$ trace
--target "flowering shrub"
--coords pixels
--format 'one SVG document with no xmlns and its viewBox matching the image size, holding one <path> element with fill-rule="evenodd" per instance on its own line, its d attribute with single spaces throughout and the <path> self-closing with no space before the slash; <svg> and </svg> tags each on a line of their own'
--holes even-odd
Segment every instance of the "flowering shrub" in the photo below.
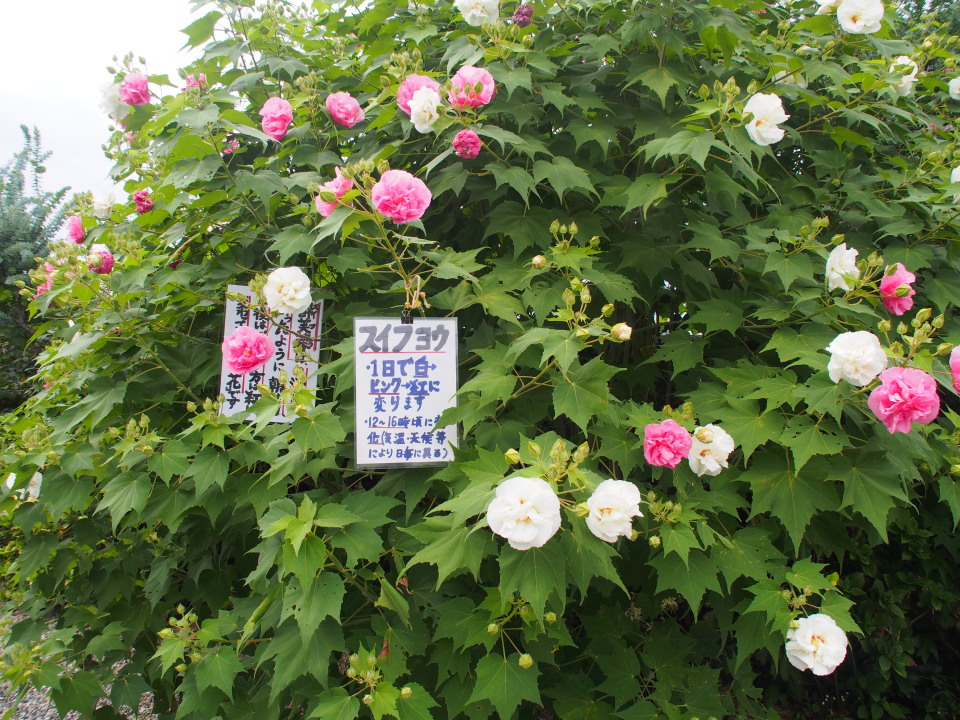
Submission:
<svg viewBox="0 0 960 720">
<path fill-rule="evenodd" d="M 157 712 L 168 718 L 577 719 L 934 716 L 960 689 L 945 668 L 956 667 L 960 496 L 960 405 L 953 386 L 958 228 L 951 169 L 960 165 L 950 87 L 955 47 L 932 17 L 913 29 L 892 27 L 901 15 L 875 0 L 753 2 L 501 4 L 479 0 L 436 3 L 252 4 L 218 0 L 185 33 L 203 57 L 180 74 L 197 85 L 150 76 L 148 104 L 107 104 L 119 121 L 108 147 L 127 201 L 79 202 L 87 242 L 59 244 L 26 289 L 50 342 L 38 369 L 38 395 L 4 421 L 0 476 L 17 478 L 3 506 L 25 542 L 10 579 L 22 596 L 4 660 L 10 680 L 48 686 L 58 707 L 90 716 L 101 693 L 117 709 L 152 691 Z M 356 463 L 354 318 L 456 317 L 461 390 L 436 427 L 459 425 L 459 447 L 447 465 L 372 469 Z M 227 287 L 250 286 L 238 301 L 262 319 L 325 301 L 316 391 L 297 372 L 263 385 L 249 412 L 221 413 L 220 367 L 253 376 L 277 347 L 257 330 L 224 332 Z M 116 262 L 108 275 L 87 267 L 94 243 L 109 247 Z M 17 494 L 38 471 L 44 478 L 37 498 Z M 135 71 L 127 58 L 109 89 Z"/>
</svg>

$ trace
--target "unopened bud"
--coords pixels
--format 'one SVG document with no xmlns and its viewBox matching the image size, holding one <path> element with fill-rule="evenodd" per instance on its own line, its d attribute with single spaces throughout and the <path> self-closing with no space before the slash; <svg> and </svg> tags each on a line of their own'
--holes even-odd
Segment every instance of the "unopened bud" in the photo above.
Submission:
<svg viewBox="0 0 960 720">
<path fill-rule="evenodd" d="M 561 224 L 559 228 L 559 233 L 562 234 L 567 234 L 568 230 L 567 225 L 565 224 Z"/>
<path fill-rule="evenodd" d="M 357 674 L 357 670 L 353 667 L 349 667 L 346 672 L 346 676 L 351 679 L 355 678 Z"/>
<path fill-rule="evenodd" d="M 617 341 L 624 342 L 631 339 L 632 333 L 632 328 L 625 323 L 618 323 L 611 328 L 611 338 Z"/>
<path fill-rule="evenodd" d="M 890 320 L 884 319 L 878 323 L 878 331 L 886 333 L 892 329 L 892 324 Z"/>
<path fill-rule="evenodd" d="M 715 432 L 710 428 L 702 427 L 697 429 L 695 433 L 695 437 L 702 443 L 712 443 L 715 437 Z"/>
<path fill-rule="evenodd" d="M 541 446 L 537 443 L 533 441 L 528 441 L 527 446 L 527 450 L 528 454 L 535 458 L 539 458 L 542 454 L 542 450 Z"/>
<path fill-rule="evenodd" d="M 938 355 L 945 355 L 951 352 L 954 346 L 949 343 L 943 343 L 938 346 L 936 353 Z"/>
<path fill-rule="evenodd" d="M 400 697 L 405 700 L 409 700 L 413 695 L 413 690 L 408 686 L 404 686 L 400 692 Z"/>
<path fill-rule="evenodd" d="M 504 456 L 508 463 L 512 465 L 519 463 L 521 459 L 519 451 L 512 448 L 507 450 L 504 454 Z"/>
<path fill-rule="evenodd" d="M 572 235 L 576 235 L 578 232 L 578 227 L 575 221 L 571 221 L 571 222 L 568 229 L 569 229 L 569 233 Z"/>
<path fill-rule="evenodd" d="M 662 542 L 660 536 L 656 535 L 653 535 L 648 538 L 648 544 L 653 548 L 659 548 Z"/>
<path fill-rule="evenodd" d="M 187 666 L 183 663 L 178 663 L 174 668 L 178 673 L 182 673 L 182 672 L 186 671 Z"/>
<path fill-rule="evenodd" d="M 558 233 L 560 228 L 560 224 L 558 220 L 554 220 L 549 227 L 549 232 L 554 235 Z"/>
<path fill-rule="evenodd" d="M 932 309 L 928 307 L 924 308 L 917 312 L 916 316 L 916 320 L 921 323 L 925 322 L 931 318 L 932 314 Z"/>
<path fill-rule="evenodd" d="M 500 626 L 495 623 L 491 623 L 487 625 L 486 631 L 488 634 L 495 635 L 500 632 Z"/>
<path fill-rule="evenodd" d="M 936 317 L 931 321 L 933 327 L 939 329 L 943 327 L 945 320 L 945 316 L 942 314 Z"/>
<path fill-rule="evenodd" d="M 557 617 L 556 613 L 552 612 L 547 612 L 544 616 L 544 620 L 549 624 L 553 624 L 557 622 Z"/>
<path fill-rule="evenodd" d="M 187 411 L 192 413 L 196 411 L 197 407 L 197 405 L 192 401 L 187 401 L 186 406 Z"/>
<path fill-rule="evenodd" d="M 362 699 L 362 703 L 368 707 L 372 705 L 374 701 L 374 697 L 370 694 L 366 694 Z"/>
<path fill-rule="evenodd" d="M 518 664 L 521 668 L 525 669 L 529 669 L 533 666 L 534 662 L 530 654 L 525 653 L 520 656 L 518 660 Z"/>
<path fill-rule="evenodd" d="M 536 269 L 540 269 L 546 266 L 546 258 L 542 255 L 537 255 L 532 258 L 531 262 L 531 266 Z"/>
<path fill-rule="evenodd" d="M 609 317 L 614 311 L 616 307 L 612 304 L 609 303 L 604 305 L 601 309 L 601 314 L 605 317 Z"/>
<path fill-rule="evenodd" d="M 900 322 L 897 327 L 897 333 L 901 335 L 903 335 L 907 333 L 909 329 L 908 328 L 906 324 L 902 322 Z"/>
</svg>

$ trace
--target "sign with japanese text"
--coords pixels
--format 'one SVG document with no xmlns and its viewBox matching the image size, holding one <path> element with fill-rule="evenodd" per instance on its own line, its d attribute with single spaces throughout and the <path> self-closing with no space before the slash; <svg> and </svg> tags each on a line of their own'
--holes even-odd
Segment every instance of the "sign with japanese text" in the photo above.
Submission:
<svg viewBox="0 0 960 720">
<path fill-rule="evenodd" d="M 248 306 L 256 298 L 247 285 L 230 285 L 227 292 L 241 294 L 247 298 L 246 303 L 227 298 L 226 305 L 224 335 L 225 339 L 242 326 L 247 326 L 267 336 L 274 347 L 274 353 L 265 363 L 242 374 L 230 371 L 224 358 L 222 362 L 220 392 L 225 398 L 221 408 L 221 415 L 230 416 L 245 411 L 262 396 L 256 387 L 265 383 L 275 394 L 283 390 L 279 377 L 283 370 L 292 381 L 294 368 L 300 365 L 306 376 L 306 388 L 316 389 L 323 305 L 322 301 L 312 304 L 302 313 L 280 315 L 273 319 Z M 272 420 L 276 422 L 291 422 L 296 418 L 292 411 L 288 416 L 286 407 L 282 407 Z"/>
<path fill-rule="evenodd" d="M 443 464 L 453 459 L 453 448 L 458 442 L 458 426 L 436 427 L 443 410 L 456 405 L 458 349 L 456 318 L 414 318 L 412 323 L 404 323 L 398 318 L 356 317 L 354 321 L 355 341 L 356 415 L 356 461 L 359 466 Z"/>
</svg>

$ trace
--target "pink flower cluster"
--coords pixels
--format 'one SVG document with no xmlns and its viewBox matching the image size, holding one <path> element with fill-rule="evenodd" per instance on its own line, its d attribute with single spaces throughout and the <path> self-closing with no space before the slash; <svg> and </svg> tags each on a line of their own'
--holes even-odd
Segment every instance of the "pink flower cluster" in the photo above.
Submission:
<svg viewBox="0 0 960 720">
<path fill-rule="evenodd" d="M 683 460 L 687 458 L 692 445 L 692 439 L 689 432 L 672 419 L 668 419 L 660 423 L 646 425 L 644 429 L 644 457 L 650 465 L 667 467 L 673 469 Z"/>
<path fill-rule="evenodd" d="M 410 173 L 402 170 L 387 170 L 374 186 L 371 193 L 371 199 L 377 212 L 396 223 L 405 223 L 420 219 L 432 201 L 432 194 L 424 182 Z"/>
<path fill-rule="evenodd" d="M 74 215 L 67 218 L 67 231 L 68 237 L 76 243 L 79 244 L 83 243 L 85 239 L 85 231 L 83 227 L 82 217 Z"/>
<path fill-rule="evenodd" d="M 45 281 L 37 286 L 34 295 L 35 298 L 45 295 L 52 287 L 53 281 L 53 277 L 56 267 L 48 262 L 44 262 Z"/>
<path fill-rule="evenodd" d="M 191 88 L 198 88 L 202 89 L 208 80 L 203 72 L 198 74 L 190 74 L 185 77 L 186 87 L 184 90 Z"/>
<path fill-rule="evenodd" d="M 913 423 L 925 424 L 934 420 L 939 412 L 940 404 L 935 381 L 929 374 L 916 368 L 894 367 L 884 371 L 878 376 L 882 384 L 872 391 L 868 399 L 868 406 L 883 423 L 891 434 L 897 432 L 906 433 L 910 431 Z"/>
<path fill-rule="evenodd" d="M 359 104 L 360 103 L 347 92 L 336 92 L 327 97 L 325 103 L 326 108 L 334 122 L 347 128 L 351 128 L 358 123 L 364 120 L 365 115 Z"/>
<path fill-rule="evenodd" d="M 227 368 L 233 373 L 244 374 L 263 364 L 272 356 L 274 349 L 273 345 L 267 336 L 247 326 L 241 326 L 222 342 L 222 350 Z"/>
<path fill-rule="evenodd" d="M 153 206 L 153 199 L 151 198 L 149 190 L 144 189 L 134 192 L 133 197 L 136 207 L 136 212 L 139 214 L 144 214 L 150 211 Z"/>
<path fill-rule="evenodd" d="M 98 274 L 109 274 L 114 267 L 115 261 L 114 257 L 109 249 L 104 246 L 100 245 L 93 247 L 87 257 L 87 265 L 89 269 Z"/>
<path fill-rule="evenodd" d="M 349 178 L 344 178 L 339 167 L 335 168 L 335 178 L 321 185 L 321 188 L 335 192 L 337 200 L 328 202 L 323 200 L 319 194 L 315 199 L 315 204 L 317 209 L 321 216 L 328 217 L 337 208 L 340 203 L 338 202 L 353 186 L 353 180 Z"/>
<path fill-rule="evenodd" d="M 263 132 L 274 140 L 281 141 L 285 136 L 293 118 L 292 105 L 287 101 L 278 97 L 271 97 L 264 104 L 259 113 L 263 119 L 261 125 Z"/>
<path fill-rule="evenodd" d="M 119 93 L 121 101 L 134 106 L 144 105 L 150 102 L 150 93 L 148 87 L 148 79 L 146 74 L 136 72 L 127 74 L 124 79 L 119 88 Z"/>
<path fill-rule="evenodd" d="M 229 155 L 233 153 L 240 148 L 240 142 L 236 139 L 224 139 L 225 146 L 223 150 L 223 155 Z"/>
<path fill-rule="evenodd" d="M 895 272 L 884 277 L 880 282 L 879 289 L 884 306 L 892 314 L 899 316 L 910 310 L 914 303 L 913 296 L 917 293 L 911 285 L 916 280 L 916 276 L 905 268 L 902 263 L 897 263 Z M 902 286 L 908 289 L 905 295 L 899 297 L 897 292 Z"/>
<path fill-rule="evenodd" d="M 400 109 L 409 116 L 411 114 L 410 101 L 416 91 L 424 88 L 428 88 L 438 92 L 440 88 L 440 84 L 431 78 L 417 74 L 411 74 L 405 78 L 399 87 L 397 95 L 397 102 Z"/>
</svg>

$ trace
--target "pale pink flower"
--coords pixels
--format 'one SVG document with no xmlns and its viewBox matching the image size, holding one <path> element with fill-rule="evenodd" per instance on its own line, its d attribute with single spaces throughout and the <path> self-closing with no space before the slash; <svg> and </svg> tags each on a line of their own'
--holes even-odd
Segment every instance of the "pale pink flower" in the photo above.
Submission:
<svg viewBox="0 0 960 720">
<path fill-rule="evenodd" d="M 247 326 L 241 326 L 222 342 L 222 350 L 228 369 L 233 373 L 244 374 L 255 368 L 264 364 L 274 353 L 274 346 L 267 336 Z"/>
<path fill-rule="evenodd" d="M 432 195 L 425 183 L 408 172 L 401 170 L 387 170 L 374 186 L 371 193 L 371 199 L 376 210 L 382 215 L 398 223 L 405 223 L 419 219 L 431 203 Z"/>
<path fill-rule="evenodd" d="M 35 298 L 39 297 L 47 293 L 52 287 L 53 281 L 53 277 L 56 267 L 48 262 L 44 262 L 45 281 L 37 286 L 34 295 Z"/>
<path fill-rule="evenodd" d="M 315 199 L 315 204 L 317 209 L 321 216 L 328 217 L 340 205 L 339 200 L 352 188 L 354 183 L 352 179 L 343 177 L 338 166 L 335 170 L 335 178 L 322 184 L 321 189 L 331 190 L 335 193 L 337 200 L 328 202 L 323 200 L 319 194 Z"/>
<path fill-rule="evenodd" d="M 897 263 L 897 269 L 893 274 L 887 275 L 880 282 L 879 289 L 885 308 L 892 314 L 899 316 L 910 310 L 914 304 L 913 297 L 917 292 L 909 285 L 916 280 L 916 276 L 905 268 L 902 263 Z M 902 291 L 898 292 L 899 287 L 906 287 L 909 292 Z"/>
<path fill-rule="evenodd" d="M 448 95 L 448 101 L 454 107 L 461 110 L 467 107 L 479 107 L 490 102 L 495 94 L 495 83 L 493 77 L 486 69 L 472 66 L 462 66 L 451 79 L 451 89 Z"/>
<path fill-rule="evenodd" d="M 632 335 L 632 327 L 625 323 L 620 322 L 614 325 L 611 329 L 611 339 L 623 342 L 629 340 Z"/>
<path fill-rule="evenodd" d="M 439 83 L 428 77 L 416 74 L 411 74 L 405 78 L 399 87 L 397 94 L 397 103 L 401 110 L 409 116 L 411 112 L 409 103 L 416 91 L 423 88 L 429 88 L 435 91 L 439 91 L 440 87 Z"/>
<path fill-rule="evenodd" d="M 601 483 L 585 504 L 590 512 L 585 518 L 588 529 L 597 537 L 605 542 L 614 543 L 620 537 L 630 537 L 633 533 L 632 521 L 634 517 L 643 516 L 639 506 L 642 498 L 639 490 L 632 482 L 610 479 Z"/>
<path fill-rule="evenodd" d="M 546 260 L 545 256 L 541 255 L 537 255 L 532 258 L 531 263 L 532 267 L 536 269 L 542 269 L 546 264 Z"/>
<path fill-rule="evenodd" d="M 346 92 L 337 92 L 330 95 L 326 98 L 325 105 L 334 122 L 348 128 L 351 128 L 358 123 L 364 120 L 365 115 L 356 99 Z"/>
<path fill-rule="evenodd" d="M 146 75 L 138 72 L 134 72 L 126 75 L 119 88 L 119 95 L 121 100 L 127 104 L 136 106 L 148 104 L 151 99 L 148 87 L 148 79 Z"/>
<path fill-rule="evenodd" d="M 264 104 L 259 113 L 263 117 L 262 124 L 263 133 L 278 141 L 283 139 L 292 120 L 293 116 L 292 105 L 287 101 L 278 97 L 271 97 Z"/>
<path fill-rule="evenodd" d="M 882 384 L 871 392 L 868 401 L 868 406 L 884 424 L 891 434 L 898 432 L 906 433 L 910 431 L 913 423 L 926 424 L 935 419 L 939 412 L 940 403 L 935 380 L 924 371 L 914 368 L 894 367 L 886 370 L 878 376 Z"/>
<path fill-rule="evenodd" d="M 68 237 L 76 243 L 79 244 L 83 243 L 85 239 L 85 231 L 83 227 L 82 219 L 80 216 L 72 215 L 67 220 L 67 229 Z"/>
<path fill-rule="evenodd" d="M 477 157 L 481 149 L 481 141 L 477 133 L 470 129 L 466 129 L 457 133 L 452 143 L 455 151 L 458 156 L 464 159 L 473 159 Z"/>
<path fill-rule="evenodd" d="M 960 346 L 956 346 L 951 352 L 949 359 L 949 364 L 954 388 L 956 392 L 960 393 Z"/>
<path fill-rule="evenodd" d="M 139 214 L 144 214 L 150 211 L 153 206 L 153 200 L 150 196 L 150 191 L 145 189 L 134 192 L 133 197 L 136 207 L 136 212 Z"/>
<path fill-rule="evenodd" d="M 683 460 L 687 458 L 692 444 L 692 439 L 689 432 L 672 419 L 668 419 L 660 423 L 646 425 L 644 429 L 644 455 L 647 462 L 651 465 L 674 468 Z"/>
<path fill-rule="evenodd" d="M 204 73 L 197 74 L 190 74 L 185 77 L 186 87 L 185 89 L 192 88 L 202 88 L 206 83 L 207 79 Z"/>
</svg>

